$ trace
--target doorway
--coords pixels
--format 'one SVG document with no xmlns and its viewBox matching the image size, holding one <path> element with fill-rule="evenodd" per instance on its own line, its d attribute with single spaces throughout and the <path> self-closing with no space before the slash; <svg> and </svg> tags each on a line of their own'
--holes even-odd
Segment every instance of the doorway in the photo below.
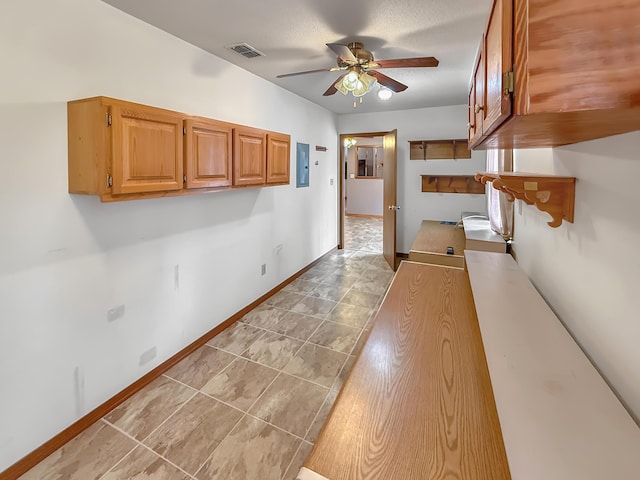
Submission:
<svg viewBox="0 0 640 480">
<path fill-rule="evenodd" d="M 381 209 L 383 228 L 383 247 L 382 251 L 385 259 L 391 268 L 395 270 L 396 234 L 396 215 L 398 208 L 396 200 L 396 173 L 397 151 L 396 145 L 397 131 L 387 132 L 372 132 L 340 135 L 339 176 L 339 241 L 338 248 L 345 248 L 345 218 L 346 210 L 345 193 L 347 196 L 346 185 L 351 175 L 359 177 L 359 164 L 361 159 L 363 165 L 362 169 L 363 177 L 367 177 L 368 172 L 376 173 L 382 170 L 382 202 Z M 372 144 L 375 138 L 381 138 L 381 156 L 378 151 L 373 153 L 371 162 L 368 158 L 369 151 L 363 148 L 362 155 L 351 154 L 351 160 L 356 162 L 349 171 L 347 163 L 349 149 L 345 143 L 347 140 L 360 139 L 370 139 Z M 351 149 L 356 147 L 357 143 L 351 145 Z"/>
</svg>

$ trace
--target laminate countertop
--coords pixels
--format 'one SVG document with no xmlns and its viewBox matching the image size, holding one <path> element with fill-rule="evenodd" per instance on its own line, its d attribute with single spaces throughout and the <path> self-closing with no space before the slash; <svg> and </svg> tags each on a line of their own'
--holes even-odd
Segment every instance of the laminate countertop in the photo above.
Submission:
<svg viewBox="0 0 640 480">
<path fill-rule="evenodd" d="M 390 480 L 445 479 L 466 479 L 507 480 L 510 475 L 467 273 L 462 270 L 404 261 L 400 266 L 377 315 L 370 335 L 341 391 L 313 450 L 306 462 L 300 478 L 340 480 L 379 479 Z"/>
</svg>

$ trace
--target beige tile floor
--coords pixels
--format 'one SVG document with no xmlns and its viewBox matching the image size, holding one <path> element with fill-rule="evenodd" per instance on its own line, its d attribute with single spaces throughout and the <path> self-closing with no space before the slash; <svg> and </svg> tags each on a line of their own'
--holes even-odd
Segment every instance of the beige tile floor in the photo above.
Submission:
<svg viewBox="0 0 640 480">
<path fill-rule="evenodd" d="M 393 274 L 380 254 L 382 247 L 381 220 L 345 217 L 345 250 L 335 252 L 153 382 L 21 477 L 25 480 L 126 480 L 182 480 L 186 479 L 293 480 L 310 451 L 357 353 L 367 336 L 370 323 Z"/>
</svg>

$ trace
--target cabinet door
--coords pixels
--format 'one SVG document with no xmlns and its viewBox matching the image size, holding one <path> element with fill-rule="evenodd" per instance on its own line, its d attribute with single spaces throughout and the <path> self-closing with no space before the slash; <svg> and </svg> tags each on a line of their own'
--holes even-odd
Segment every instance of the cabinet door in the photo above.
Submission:
<svg viewBox="0 0 640 480">
<path fill-rule="evenodd" d="M 261 130 L 244 127 L 236 127 L 234 130 L 234 170 L 233 185 L 260 185 L 265 183 L 266 179 L 266 132 Z"/>
<path fill-rule="evenodd" d="M 181 114 L 143 106 L 111 105 L 112 131 L 112 194 L 118 194 L 178 190 L 182 188 L 183 182 L 183 134 L 182 130 L 183 118 Z"/>
<path fill-rule="evenodd" d="M 267 184 L 278 183 L 289 183 L 290 179 L 290 139 L 289 135 L 274 133 L 269 133 L 267 136 Z"/>
<path fill-rule="evenodd" d="M 186 134 L 185 141 L 185 165 L 186 187 L 191 188 L 230 186 L 232 182 L 232 155 L 233 127 L 229 124 L 206 119 L 187 119 L 185 123 Z"/>
<path fill-rule="evenodd" d="M 484 41 L 485 73 L 484 104 L 483 108 L 484 114 L 482 129 L 482 135 L 485 136 L 490 133 L 508 118 L 512 111 L 512 98 L 503 81 L 505 74 L 513 70 L 512 44 L 513 38 L 513 0 L 495 0 L 489 20 Z"/>
<path fill-rule="evenodd" d="M 473 76 L 471 90 L 469 94 L 468 133 L 469 146 L 471 147 L 479 143 L 482 137 L 483 127 L 484 93 L 485 86 L 484 51 L 483 47 L 481 46 Z"/>
</svg>

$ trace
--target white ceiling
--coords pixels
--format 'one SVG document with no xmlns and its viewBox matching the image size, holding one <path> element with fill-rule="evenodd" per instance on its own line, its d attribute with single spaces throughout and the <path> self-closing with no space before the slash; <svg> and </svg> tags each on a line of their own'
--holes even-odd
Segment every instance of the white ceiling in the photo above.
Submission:
<svg viewBox="0 0 640 480">
<path fill-rule="evenodd" d="M 330 110 L 339 114 L 354 113 L 352 96 L 345 97 L 339 92 L 327 98 L 321 95 L 343 72 L 324 72 L 279 79 L 275 75 L 336 66 L 336 55 L 324 44 L 360 41 L 379 60 L 433 56 L 441 62 L 437 68 L 379 69 L 383 73 L 410 87 L 385 102 L 379 100 L 373 91 L 365 95 L 355 111 L 361 113 L 461 104 L 465 104 L 472 66 L 490 8 L 491 0 L 232 0 L 225 1 L 204 0 L 102 0 L 109 4 Z M 265 57 L 248 59 L 228 50 L 224 46 L 245 42 L 264 53 Z"/>
</svg>

